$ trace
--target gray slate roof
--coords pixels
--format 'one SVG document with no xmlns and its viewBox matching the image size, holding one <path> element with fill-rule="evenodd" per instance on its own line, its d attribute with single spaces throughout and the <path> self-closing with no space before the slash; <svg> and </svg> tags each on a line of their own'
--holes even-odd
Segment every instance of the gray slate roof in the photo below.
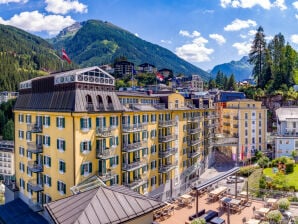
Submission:
<svg viewBox="0 0 298 224">
<path fill-rule="evenodd" d="M 160 202 L 142 195 L 123 186 L 116 185 L 111 187 L 102 187 L 71 196 L 45 205 L 45 206 L 55 223 L 68 224 L 74 223 L 79 224 L 111 224 L 122 223 L 151 212 L 156 209 L 166 205 L 162 202 Z"/>
</svg>

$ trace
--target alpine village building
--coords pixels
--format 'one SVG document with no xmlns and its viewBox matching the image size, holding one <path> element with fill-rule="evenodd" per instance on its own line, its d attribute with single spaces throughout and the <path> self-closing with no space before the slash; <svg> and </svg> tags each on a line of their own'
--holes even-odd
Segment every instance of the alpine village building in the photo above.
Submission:
<svg viewBox="0 0 298 224">
<path fill-rule="evenodd" d="M 97 66 L 58 73 L 21 82 L 19 94 L 14 110 L 15 118 L 15 146 L 16 184 L 20 191 L 20 197 L 29 204 L 40 205 L 72 195 L 71 188 L 87 181 L 96 176 L 107 186 L 116 185 L 123 185 L 142 194 L 154 197 L 160 200 L 165 200 L 177 196 L 181 189 L 185 189 L 212 164 L 213 156 L 213 145 L 219 123 L 217 113 L 212 100 L 186 98 L 174 91 L 158 93 L 146 92 L 116 92 L 115 87 L 115 78 Z"/>
</svg>

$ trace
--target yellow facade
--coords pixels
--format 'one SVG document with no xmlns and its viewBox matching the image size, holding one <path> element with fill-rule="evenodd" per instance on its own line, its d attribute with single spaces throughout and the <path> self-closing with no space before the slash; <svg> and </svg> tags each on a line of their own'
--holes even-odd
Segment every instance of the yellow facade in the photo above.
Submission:
<svg viewBox="0 0 298 224">
<path fill-rule="evenodd" d="M 209 165 L 206 161 L 212 148 L 212 140 L 214 136 L 214 130 L 217 124 L 214 108 L 210 102 L 206 107 L 188 107 L 190 100 L 186 100 L 181 94 L 175 93 L 152 95 L 122 93 L 118 95 L 119 101 L 124 109 L 120 110 L 100 111 L 89 110 L 92 105 L 91 97 L 86 97 L 87 103 L 87 112 L 70 112 L 34 110 L 23 110 L 21 106 L 15 109 L 15 117 L 16 183 L 24 200 L 28 199 L 34 204 L 41 204 L 66 197 L 72 194 L 70 188 L 83 182 L 96 174 L 105 185 L 122 184 L 143 194 L 149 194 L 171 183 L 178 188 L 178 184 L 186 185 L 187 181 L 203 172 L 201 169 Z M 23 148 L 24 153 L 20 153 L 19 148 Z M 142 108 L 136 109 L 137 106 L 143 106 Z"/>
</svg>

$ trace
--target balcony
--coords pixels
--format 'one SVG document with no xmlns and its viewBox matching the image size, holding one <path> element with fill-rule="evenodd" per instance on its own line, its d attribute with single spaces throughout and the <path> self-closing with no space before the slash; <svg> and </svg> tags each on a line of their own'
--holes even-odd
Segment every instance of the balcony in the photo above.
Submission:
<svg viewBox="0 0 298 224">
<path fill-rule="evenodd" d="M 35 192 L 42 191 L 43 191 L 43 187 L 42 184 L 36 182 L 38 181 L 35 179 L 30 179 L 28 182 L 28 186 L 31 190 Z"/>
<path fill-rule="evenodd" d="M 167 164 L 159 166 L 158 172 L 161 173 L 167 173 L 176 168 L 176 166 L 170 163 Z"/>
<path fill-rule="evenodd" d="M 143 174 L 138 177 L 135 177 L 134 180 L 133 180 L 129 183 L 125 183 L 124 185 L 132 189 L 133 190 L 143 185 L 144 183 L 145 185 L 148 181 L 148 176 L 147 174 Z"/>
<path fill-rule="evenodd" d="M 230 118 L 230 115 L 223 115 L 223 118 L 228 119 Z"/>
<path fill-rule="evenodd" d="M 200 116 L 196 116 L 192 117 L 188 117 L 187 122 L 199 122 L 200 118 Z"/>
<path fill-rule="evenodd" d="M 183 175 L 185 176 L 189 176 L 194 173 L 201 167 L 201 163 L 197 163 L 187 168 L 183 171 Z"/>
<path fill-rule="evenodd" d="M 187 156 L 188 154 L 188 158 L 193 158 L 197 157 L 201 154 L 200 151 L 197 150 L 197 151 L 188 152 Z"/>
<path fill-rule="evenodd" d="M 187 132 L 190 134 L 196 134 L 200 133 L 201 129 L 200 127 L 195 127 L 197 128 L 191 128 L 187 129 Z"/>
<path fill-rule="evenodd" d="M 177 122 L 174 120 L 166 120 L 168 121 L 163 120 L 159 120 L 158 125 L 160 127 L 169 127 L 177 125 Z"/>
<path fill-rule="evenodd" d="M 27 130 L 31 132 L 32 133 L 41 133 L 42 131 L 42 124 L 34 123 L 36 124 L 27 124 Z"/>
<path fill-rule="evenodd" d="M 99 178 L 103 181 L 105 182 L 110 180 L 116 177 L 117 176 L 116 172 L 112 169 L 108 169 L 108 171 L 106 173 L 102 174 L 103 173 L 99 174 Z"/>
<path fill-rule="evenodd" d="M 226 126 L 230 126 L 231 124 L 227 122 L 224 122 L 223 125 Z"/>
<path fill-rule="evenodd" d="M 123 124 L 122 128 L 123 132 L 136 132 L 143 131 L 147 130 L 148 125 L 147 124 L 143 124 L 140 123 L 136 124 Z"/>
<path fill-rule="evenodd" d="M 97 158 L 100 159 L 108 159 L 115 156 L 116 149 L 115 148 L 117 147 L 110 147 L 112 148 L 100 149 L 102 150 L 97 149 Z"/>
<path fill-rule="evenodd" d="M 240 118 L 237 116 L 233 116 L 234 121 L 235 120 L 238 120 Z"/>
<path fill-rule="evenodd" d="M 37 153 L 35 154 L 39 153 L 42 153 L 43 151 L 43 147 L 41 143 L 32 142 L 28 142 L 27 145 L 28 149 L 27 147 L 27 151 L 31 152 L 32 153 Z"/>
<path fill-rule="evenodd" d="M 238 128 L 238 126 L 239 125 L 235 124 L 234 123 L 233 128 Z"/>
<path fill-rule="evenodd" d="M 43 206 L 41 202 L 38 202 L 37 198 L 36 197 L 32 197 L 32 198 L 28 200 L 28 204 L 31 209 L 35 212 L 38 212 L 43 210 Z"/>
<path fill-rule="evenodd" d="M 43 165 L 38 163 L 37 161 L 28 161 L 28 164 L 27 165 L 29 170 L 35 173 L 42 172 L 43 172 Z"/>
<path fill-rule="evenodd" d="M 200 139 L 196 139 L 188 141 L 188 146 L 196 146 L 196 145 L 200 144 L 201 140 L 200 142 Z"/>
<path fill-rule="evenodd" d="M 178 149 L 176 148 L 168 148 L 165 150 L 159 151 L 159 157 L 161 158 L 165 158 L 172 155 L 176 154 L 178 151 Z"/>
<path fill-rule="evenodd" d="M 132 171 L 140 168 L 147 165 L 147 160 L 145 159 L 139 159 L 135 161 L 130 163 L 123 163 L 122 168 L 125 171 Z"/>
<path fill-rule="evenodd" d="M 168 135 L 164 136 L 159 136 L 159 142 L 165 142 L 163 143 L 168 142 L 172 141 L 177 140 L 177 135 Z"/>
<path fill-rule="evenodd" d="M 112 135 L 112 131 L 116 129 L 116 127 L 114 126 L 110 127 L 97 127 L 96 130 L 96 136 L 103 138 L 111 137 Z"/>
<path fill-rule="evenodd" d="M 131 152 L 139 150 L 146 147 L 147 146 L 147 142 L 145 141 L 139 141 L 141 142 L 137 142 L 128 144 L 124 144 L 122 151 L 127 152 Z"/>
</svg>

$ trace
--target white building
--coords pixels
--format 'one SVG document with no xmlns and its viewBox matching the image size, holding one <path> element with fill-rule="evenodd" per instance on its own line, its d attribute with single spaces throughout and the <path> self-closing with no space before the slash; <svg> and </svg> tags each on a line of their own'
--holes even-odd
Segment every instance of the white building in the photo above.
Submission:
<svg viewBox="0 0 298 224">
<path fill-rule="evenodd" d="M 277 122 L 277 135 L 275 139 L 275 157 L 277 158 L 283 156 L 291 156 L 293 151 L 298 149 L 298 107 L 281 107 L 283 108 L 279 108 L 276 110 Z"/>
<path fill-rule="evenodd" d="M 0 174 L 3 178 L 6 182 L 7 181 L 15 174 L 14 161 L 14 145 L 13 141 L 0 141 Z"/>
</svg>

